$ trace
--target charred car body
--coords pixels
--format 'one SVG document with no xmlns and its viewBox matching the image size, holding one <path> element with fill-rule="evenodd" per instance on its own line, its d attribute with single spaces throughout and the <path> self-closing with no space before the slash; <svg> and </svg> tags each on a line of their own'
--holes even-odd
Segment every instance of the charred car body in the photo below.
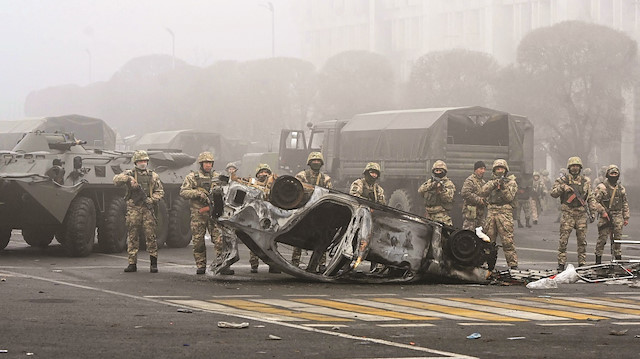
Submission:
<svg viewBox="0 0 640 359">
<path fill-rule="evenodd" d="M 409 282 L 425 280 L 475 282 L 485 282 L 490 272 L 483 265 L 494 266 L 497 252 L 494 245 L 484 241 L 471 231 L 460 230 L 396 209 L 371 202 L 337 191 L 303 184 L 293 176 L 281 176 L 274 181 L 272 188 L 262 188 L 241 180 L 231 181 L 219 195 L 219 203 L 224 203 L 224 209 L 218 219 L 223 225 L 234 230 L 238 238 L 264 261 L 293 276 L 318 281 Z M 295 267 L 288 258 L 287 251 L 291 246 L 313 251 L 306 268 Z M 364 261 L 379 263 L 375 270 L 371 271 L 363 265 Z M 320 266 L 320 259 L 325 251 L 328 255 L 326 265 Z"/>
<path fill-rule="evenodd" d="M 99 249 L 105 252 L 119 252 L 125 249 L 127 232 L 125 219 L 126 205 L 124 198 L 124 189 L 115 187 L 112 181 L 114 175 L 132 166 L 131 159 L 132 153 L 85 148 L 82 141 L 77 140 L 73 134 L 53 132 L 28 132 L 11 151 L 0 152 L 0 251 L 7 246 L 13 229 L 21 229 L 25 241 L 32 246 L 47 247 L 55 237 L 70 256 L 87 256 L 93 249 L 97 228 Z M 191 240 L 189 203 L 177 194 L 181 184 L 195 158 L 182 153 L 150 152 L 150 167 L 159 174 L 165 188 L 165 200 L 159 202 L 157 210 L 159 247 L 165 243 L 173 247 L 185 247 Z"/>
</svg>

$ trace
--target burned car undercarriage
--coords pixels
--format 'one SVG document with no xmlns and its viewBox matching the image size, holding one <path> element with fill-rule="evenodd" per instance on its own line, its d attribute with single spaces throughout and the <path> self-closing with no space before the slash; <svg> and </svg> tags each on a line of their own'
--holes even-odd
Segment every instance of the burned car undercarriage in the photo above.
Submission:
<svg viewBox="0 0 640 359">
<path fill-rule="evenodd" d="M 494 244 L 483 241 L 472 231 L 455 229 L 424 218 L 336 191 L 304 184 L 290 176 L 280 176 L 268 188 L 254 185 L 241 180 L 232 180 L 217 195 L 216 202 L 218 221 L 238 238 L 265 262 L 295 277 L 325 282 L 350 281 L 370 283 L 431 281 L 438 282 L 462 282 L 485 283 L 496 260 L 497 250 Z M 294 265 L 286 250 L 296 247 L 312 253 L 305 269 Z M 237 260 L 236 245 L 229 244 L 220 258 L 227 262 L 214 264 L 214 273 Z M 326 265 L 320 262 L 326 252 Z M 371 271 L 365 261 L 373 263 Z"/>
</svg>

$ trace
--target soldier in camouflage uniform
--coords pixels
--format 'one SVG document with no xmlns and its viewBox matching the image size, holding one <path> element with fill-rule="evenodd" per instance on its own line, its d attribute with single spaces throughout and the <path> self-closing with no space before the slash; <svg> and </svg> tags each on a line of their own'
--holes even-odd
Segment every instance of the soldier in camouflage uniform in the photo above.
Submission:
<svg viewBox="0 0 640 359">
<path fill-rule="evenodd" d="M 599 212 L 601 217 L 598 223 L 598 239 L 595 250 L 596 264 L 601 264 L 602 254 L 608 238 L 611 237 L 613 241 L 622 239 L 622 227 L 628 225 L 630 214 L 625 188 L 619 183 L 620 171 L 617 166 L 612 164 L 608 168 L 605 175 L 606 179 L 595 188 L 595 200 L 600 205 Z M 621 244 L 613 245 L 612 252 L 616 260 L 621 260 Z"/>
<path fill-rule="evenodd" d="M 126 222 L 128 233 L 127 249 L 129 265 L 125 268 L 124 272 L 137 272 L 137 254 L 139 250 L 139 237 L 142 232 L 146 240 L 146 247 L 150 257 L 150 273 L 158 273 L 157 263 L 158 251 L 156 239 L 157 223 L 155 212 L 158 202 L 163 199 L 164 195 L 163 187 L 159 177 L 154 171 L 147 169 L 149 157 L 145 151 L 136 151 L 132 158 L 135 168 L 123 172 L 114 176 L 113 181 L 116 186 L 127 185 L 125 200 L 127 205 Z M 140 189 L 141 188 L 147 198 L 137 203 L 132 198 L 132 191 Z"/>
<path fill-rule="evenodd" d="M 320 171 L 320 170 L 324 163 L 323 155 L 319 152 L 311 152 L 308 157 L 307 160 L 308 169 L 299 172 L 295 177 L 302 182 L 318 186 L 324 187 L 329 189 L 333 188 L 331 178 L 326 174 Z M 301 249 L 294 246 L 292 253 L 292 264 L 295 266 L 299 266 L 301 257 Z M 321 258 L 320 263 L 320 271 L 323 272 L 326 261 L 326 253 L 324 253 Z"/>
<path fill-rule="evenodd" d="M 606 174 L 608 167 L 609 166 L 601 166 L 600 171 L 599 169 L 598 177 L 594 180 L 592 185 L 594 189 L 601 183 L 603 183 L 606 178 Z"/>
<path fill-rule="evenodd" d="M 540 173 L 534 170 L 533 177 L 533 184 L 530 203 L 531 203 L 531 217 L 534 225 L 538 225 L 539 214 L 543 212 L 542 200 L 544 199 L 547 193 L 543 182 L 540 177 Z"/>
<path fill-rule="evenodd" d="M 455 186 L 451 180 L 446 176 L 447 168 L 445 161 L 437 160 L 432 167 L 432 177 L 422 184 L 418 189 L 418 193 L 422 194 L 425 200 L 425 217 L 432 220 L 441 222 L 452 227 L 452 220 L 449 213 L 452 207 L 453 199 L 455 192 Z"/>
<path fill-rule="evenodd" d="M 198 155 L 197 161 L 199 165 L 199 169 L 197 172 L 193 171 L 186 176 L 180 190 L 180 196 L 190 200 L 191 222 L 193 253 L 197 268 L 196 274 L 206 274 L 207 256 L 205 242 L 205 234 L 208 229 L 217 257 L 223 252 L 223 243 L 221 230 L 205 208 L 209 206 L 209 196 L 214 189 L 220 185 L 219 178 L 219 174 L 213 170 L 214 158 L 213 154 L 209 152 L 203 152 Z M 231 275 L 235 272 L 229 268 L 225 268 L 220 271 L 220 274 L 227 275 Z"/>
<path fill-rule="evenodd" d="M 593 214 L 596 210 L 596 202 L 591 191 L 591 185 L 589 179 L 580 174 L 582 167 L 582 160 L 578 157 L 569 157 L 567 165 L 568 175 L 558 178 L 555 182 L 550 194 L 554 198 L 560 198 L 561 206 L 561 218 L 559 243 L 557 261 L 558 259 L 558 272 L 565 269 L 567 258 L 566 251 L 569 237 L 572 230 L 576 230 L 578 258 L 578 265 L 582 266 L 586 264 L 586 250 L 587 242 L 586 238 L 587 228 L 587 220 L 593 221 L 593 219 L 588 217 L 587 210 L 581 203 L 581 198 L 589 208 Z"/>
<path fill-rule="evenodd" d="M 530 202 L 531 198 L 531 187 L 525 185 L 517 178 L 518 189 L 516 194 L 515 209 L 515 214 L 514 218 L 517 222 L 518 228 L 523 228 L 523 225 L 521 221 L 521 212 L 524 212 L 525 216 L 526 226 L 527 228 L 531 228 L 530 220 L 531 218 L 531 206 Z"/>
<path fill-rule="evenodd" d="M 493 178 L 484 185 L 480 194 L 483 197 L 487 197 L 488 205 L 488 212 L 484 227 L 485 232 L 494 244 L 497 240 L 497 236 L 500 235 L 504 254 L 508 265 L 512 269 L 517 269 L 518 265 L 517 253 L 513 240 L 514 227 L 513 226 L 513 203 L 517 190 L 517 185 L 514 175 L 507 175 L 509 168 L 505 159 L 496 159 L 492 165 Z"/>
<path fill-rule="evenodd" d="M 261 187 L 265 194 L 265 200 L 269 200 L 270 186 L 275 178 L 269 165 L 262 163 L 257 166 L 255 173 L 255 179 L 252 179 L 250 182 Z M 251 273 L 257 273 L 259 265 L 259 257 L 254 253 L 250 250 L 250 257 Z M 280 273 L 281 271 L 274 267 L 269 266 L 269 273 Z"/>
<path fill-rule="evenodd" d="M 549 171 L 546 169 L 544 169 L 540 171 L 541 177 L 541 181 L 543 185 L 546 192 L 545 193 L 549 192 L 552 186 L 551 179 L 550 181 L 549 175 Z M 545 196 L 544 199 L 543 208 L 546 209 L 552 208 L 552 201 L 549 196 Z"/>
<path fill-rule="evenodd" d="M 370 162 L 365 167 L 363 173 L 363 177 L 356 180 L 351 184 L 349 193 L 350 195 L 362 198 L 381 204 L 386 205 L 386 202 L 383 188 L 376 182 L 381 174 L 381 168 L 378 163 Z"/>
<path fill-rule="evenodd" d="M 487 167 L 483 161 L 477 161 L 474 165 L 474 172 L 465 179 L 461 191 L 461 195 L 464 201 L 462 212 L 464 220 L 463 225 L 463 229 L 472 230 L 483 225 L 486 215 L 487 199 L 479 195 L 485 183 L 483 177 Z"/>
<path fill-rule="evenodd" d="M 230 178 L 237 172 L 237 167 L 234 162 L 230 162 L 226 164 L 225 170 L 227 174 Z"/>
</svg>

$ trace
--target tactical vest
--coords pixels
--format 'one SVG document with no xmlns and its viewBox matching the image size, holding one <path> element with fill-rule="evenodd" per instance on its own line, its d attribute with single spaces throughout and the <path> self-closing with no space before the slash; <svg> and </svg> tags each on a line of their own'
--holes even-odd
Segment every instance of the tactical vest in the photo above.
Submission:
<svg viewBox="0 0 640 359">
<path fill-rule="evenodd" d="M 213 181 L 211 175 L 207 176 L 203 176 L 202 174 L 198 172 L 199 173 L 195 173 L 195 177 L 196 183 L 198 188 L 202 188 L 203 189 L 208 193 L 210 193 L 212 186 Z"/>
<path fill-rule="evenodd" d="M 145 194 L 149 197 L 151 197 L 153 190 L 152 186 L 153 186 L 153 170 L 147 170 L 143 172 L 136 169 L 132 169 L 133 176 L 138 184 L 140 185 Z M 127 187 L 127 193 L 125 198 L 128 200 L 131 196 Z"/>
<path fill-rule="evenodd" d="M 320 174 L 316 176 L 314 172 L 312 170 L 308 169 L 306 170 L 305 171 L 305 178 L 307 182 L 307 183 L 312 184 L 316 186 L 320 186 L 324 187 L 325 185 L 325 177 L 323 173 L 318 173 Z"/>
<path fill-rule="evenodd" d="M 570 178 L 566 177 L 563 180 L 564 183 L 574 188 L 574 191 L 577 191 L 576 195 L 582 197 L 580 198 L 585 199 L 584 193 L 585 195 L 584 185 L 585 181 L 583 176 L 579 176 L 577 180 L 574 180 Z M 561 196 L 561 203 L 565 204 L 571 208 L 583 207 L 578 199 L 574 199 L 570 204 L 566 201 L 572 196 L 574 192 L 570 192 L 564 191 Z"/>
<path fill-rule="evenodd" d="M 377 197 L 375 191 L 375 183 L 373 186 L 369 186 L 367 182 L 363 178 L 363 191 L 362 196 L 367 199 L 374 202 L 377 202 Z"/>
<path fill-rule="evenodd" d="M 501 194 L 502 191 L 506 190 L 506 188 L 504 188 L 500 191 L 494 188 L 489 194 L 487 200 L 489 204 L 498 205 L 505 205 L 510 203 L 512 202 L 507 202 Z M 509 179 L 505 179 L 504 184 L 505 187 L 510 184 L 510 180 Z"/>
<path fill-rule="evenodd" d="M 605 208 L 612 211 L 622 211 L 623 203 L 622 192 L 623 192 L 621 187 L 619 184 L 615 190 L 615 195 L 614 192 L 614 188 L 606 180 L 603 184 L 605 185 L 607 192 L 606 198 L 602 197 L 602 203 Z"/>
</svg>

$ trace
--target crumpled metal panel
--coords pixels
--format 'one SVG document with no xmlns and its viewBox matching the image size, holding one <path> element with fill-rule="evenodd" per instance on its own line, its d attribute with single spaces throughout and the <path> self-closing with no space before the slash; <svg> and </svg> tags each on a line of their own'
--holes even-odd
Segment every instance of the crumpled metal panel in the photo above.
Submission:
<svg viewBox="0 0 640 359">
<path fill-rule="evenodd" d="M 444 281 L 485 283 L 490 272 L 482 265 L 495 260 L 496 252 L 494 245 L 483 241 L 470 231 L 457 230 L 427 219 L 325 188 L 302 185 L 279 187 L 277 181 L 288 181 L 293 184 L 298 179 L 288 176 L 282 176 L 277 179 L 271 191 L 242 181 L 232 181 L 224 189 L 223 197 L 225 208 L 218 221 L 235 232 L 236 236 L 265 262 L 293 276 L 306 279 L 326 282 L 343 281 L 352 281 L 376 283 L 385 282 Z M 294 247 L 302 248 L 312 253 L 306 268 L 294 266 L 287 251 Z M 295 192 L 303 188 L 305 192 L 304 202 L 291 206 L 282 204 L 282 198 L 296 200 L 302 197 Z M 321 256 L 326 252 L 326 265 L 320 265 Z M 269 193 L 270 201 L 265 200 L 265 193 Z M 230 252 L 222 255 L 231 257 Z M 288 190 L 293 193 L 281 193 Z"/>
</svg>

